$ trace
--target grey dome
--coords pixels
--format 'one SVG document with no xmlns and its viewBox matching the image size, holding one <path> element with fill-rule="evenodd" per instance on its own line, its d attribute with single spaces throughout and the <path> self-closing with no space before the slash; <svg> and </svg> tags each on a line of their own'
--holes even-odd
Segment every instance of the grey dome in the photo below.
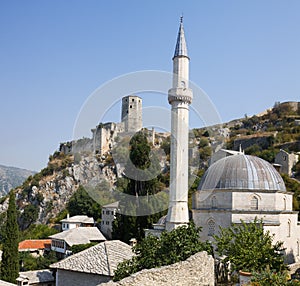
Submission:
<svg viewBox="0 0 300 286">
<path fill-rule="evenodd" d="M 270 163 L 258 157 L 242 154 L 225 157 L 219 160 L 210 166 L 204 175 L 199 185 L 199 190 L 229 189 L 233 190 L 236 189 L 240 190 L 242 189 L 249 190 L 286 191 L 284 182 L 281 176 Z"/>
</svg>

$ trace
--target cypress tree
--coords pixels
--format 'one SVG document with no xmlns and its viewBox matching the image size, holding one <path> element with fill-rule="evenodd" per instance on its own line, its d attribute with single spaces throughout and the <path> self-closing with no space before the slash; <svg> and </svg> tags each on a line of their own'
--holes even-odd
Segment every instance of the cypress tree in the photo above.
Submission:
<svg viewBox="0 0 300 286">
<path fill-rule="evenodd" d="M 8 206 L 6 222 L 4 228 L 3 241 L 3 250 L 1 268 L 1 279 L 8 282 L 16 283 L 16 279 L 19 274 L 19 269 L 18 246 L 18 233 L 17 214 L 15 198 L 15 194 L 11 190 L 9 198 L 9 206 Z"/>
</svg>

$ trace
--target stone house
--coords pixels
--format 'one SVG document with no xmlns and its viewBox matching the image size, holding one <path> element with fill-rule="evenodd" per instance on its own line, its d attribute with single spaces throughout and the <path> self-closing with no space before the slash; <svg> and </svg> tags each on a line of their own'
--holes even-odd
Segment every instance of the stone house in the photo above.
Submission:
<svg viewBox="0 0 300 286">
<path fill-rule="evenodd" d="M 17 279 L 17 285 L 20 286 L 28 285 L 29 286 L 54 286 L 55 284 L 55 279 L 51 270 L 47 269 L 43 269 L 45 270 L 28 271 L 19 273 L 19 277 Z"/>
<path fill-rule="evenodd" d="M 51 249 L 59 254 L 59 256 L 64 257 L 71 254 L 71 250 L 70 250 L 73 245 L 87 244 L 93 242 L 101 242 L 106 240 L 106 239 L 97 227 L 79 227 L 61 232 L 50 236 L 51 240 Z"/>
<path fill-rule="evenodd" d="M 113 276 L 118 264 L 123 261 L 132 257 L 133 253 L 130 246 L 118 240 L 113 240 L 109 241 L 105 241 L 98 244 L 85 250 L 68 257 L 61 261 L 50 265 L 56 274 L 56 286 L 94 286 L 112 280 Z"/>
<path fill-rule="evenodd" d="M 112 238 L 113 225 L 113 221 L 115 220 L 117 210 L 119 207 L 119 202 L 116 202 L 102 206 L 101 223 L 101 232 L 108 238 Z"/>
<path fill-rule="evenodd" d="M 93 218 L 85 215 L 78 215 L 70 217 L 68 213 L 67 218 L 66 218 L 60 221 L 62 225 L 62 230 L 64 231 L 72 229 L 79 227 L 93 227 L 95 226 L 95 222 Z"/>
<path fill-rule="evenodd" d="M 51 249 L 51 239 L 42 239 L 38 240 L 25 240 L 19 243 L 19 244 L 18 248 L 19 252 L 28 252 L 32 255 L 36 257 L 38 256 L 42 256 L 45 252 L 46 251 L 50 251 Z"/>
<path fill-rule="evenodd" d="M 299 155 L 298 155 L 294 153 L 289 153 L 286 151 L 281 149 L 276 155 L 275 158 L 275 164 L 279 165 L 279 170 L 280 172 L 288 175 L 288 176 L 292 176 L 292 168 L 295 166 L 299 159 Z"/>
</svg>

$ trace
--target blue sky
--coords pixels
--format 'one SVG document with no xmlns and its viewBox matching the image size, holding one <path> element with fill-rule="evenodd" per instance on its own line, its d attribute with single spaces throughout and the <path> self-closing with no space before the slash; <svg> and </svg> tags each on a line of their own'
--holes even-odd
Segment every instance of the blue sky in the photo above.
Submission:
<svg viewBox="0 0 300 286">
<path fill-rule="evenodd" d="M 101 1 L 29 0 L 25 1 L 1 0 L 0 5 L 0 92 L 1 99 L 0 111 L 0 164 L 16 166 L 36 170 L 45 167 L 49 156 L 58 148 L 60 142 L 72 139 L 73 129 L 78 113 L 91 93 L 106 82 L 127 73 L 143 70 L 171 71 L 173 54 L 178 30 L 180 14 L 184 14 L 184 24 L 190 59 L 190 79 L 205 91 L 215 106 L 224 122 L 247 115 L 253 115 L 273 106 L 276 101 L 299 101 L 300 87 L 300 16 L 300 1 L 255 0 L 249 1 L 232 0 L 214 1 Z M 116 111 L 111 114 L 111 120 L 120 121 L 120 114 Z M 160 97 L 161 104 L 167 107 L 166 98 Z M 192 127 L 200 127 L 201 123 L 194 122 Z M 149 98 L 143 101 L 151 105 Z"/>
</svg>

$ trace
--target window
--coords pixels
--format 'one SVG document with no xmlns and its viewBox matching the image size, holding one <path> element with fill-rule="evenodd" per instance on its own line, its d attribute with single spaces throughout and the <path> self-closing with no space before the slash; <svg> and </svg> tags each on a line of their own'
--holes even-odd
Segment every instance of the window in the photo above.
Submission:
<svg viewBox="0 0 300 286">
<path fill-rule="evenodd" d="M 106 225 L 109 225 L 109 221 L 106 221 Z"/>
<path fill-rule="evenodd" d="M 109 215 L 110 213 L 110 211 L 106 211 L 106 215 Z"/>
<path fill-rule="evenodd" d="M 134 99 L 132 99 L 132 102 L 134 102 Z"/>
<path fill-rule="evenodd" d="M 291 237 L 291 222 L 289 219 L 288 224 L 288 228 L 287 237 Z"/>
<path fill-rule="evenodd" d="M 208 236 L 213 236 L 215 233 L 215 223 L 213 219 L 210 219 L 208 222 Z"/>
<path fill-rule="evenodd" d="M 105 214 L 105 211 L 103 209 L 102 213 Z"/>
<path fill-rule="evenodd" d="M 251 209 L 254 210 L 258 210 L 258 198 L 254 196 L 251 200 Z"/>
<path fill-rule="evenodd" d="M 132 105 L 130 105 L 130 108 L 132 108 Z"/>
<path fill-rule="evenodd" d="M 215 196 L 213 198 L 212 196 L 211 204 L 213 209 L 217 208 L 217 200 Z"/>
<path fill-rule="evenodd" d="M 283 198 L 283 210 L 286 210 L 286 198 Z"/>
<path fill-rule="evenodd" d="M 298 240 L 297 242 L 297 256 L 299 256 L 300 255 L 299 242 Z"/>
</svg>

